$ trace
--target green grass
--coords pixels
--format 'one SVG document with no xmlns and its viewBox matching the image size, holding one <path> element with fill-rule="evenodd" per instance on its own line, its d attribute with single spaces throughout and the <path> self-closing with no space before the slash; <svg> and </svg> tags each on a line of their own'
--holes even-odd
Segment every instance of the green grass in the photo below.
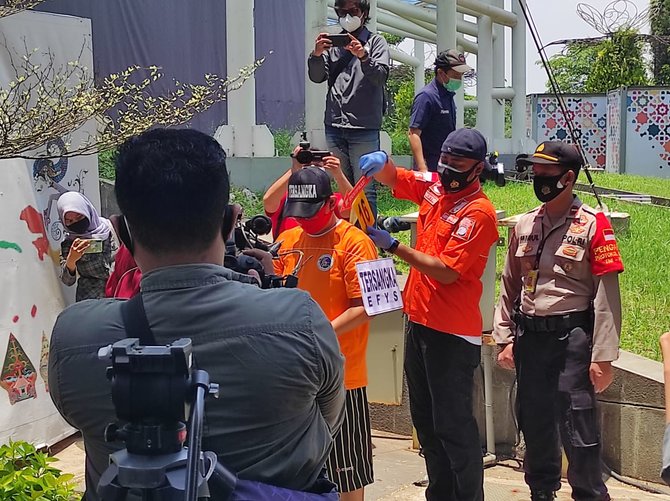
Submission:
<svg viewBox="0 0 670 501">
<path fill-rule="evenodd" d="M 617 236 L 625 267 L 625 271 L 620 277 L 623 312 L 622 348 L 637 354 L 657 360 L 662 360 L 657 337 L 670 328 L 670 210 L 654 206 L 633 204 L 606 199 L 609 210 L 630 213 L 630 230 Z M 509 183 L 502 188 L 486 182 L 485 191 L 497 209 L 505 211 L 510 216 L 528 211 L 539 204 L 529 184 Z M 609 174 L 597 174 L 597 183 L 602 186 L 617 187 L 629 191 L 638 191 L 670 197 L 670 180 L 653 179 L 636 176 L 620 176 Z M 385 215 L 401 215 L 416 211 L 418 207 L 410 202 L 394 199 L 387 188 L 381 187 L 378 194 L 379 213 Z M 250 216 L 263 213 L 261 193 L 250 199 L 243 194 L 241 188 L 233 187 L 232 191 L 235 201 L 243 206 L 245 215 Z M 505 259 L 505 247 L 498 248 L 497 273 L 499 279 Z M 589 205 L 596 207 L 595 197 L 580 193 L 580 198 Z M 400 232 L 396 237 L 408 246 L 410 242 L 410 232 Z M 406 263 L 396 260 L 397 268 L 404 273 L 409 272 Z M 507 238 L 507 228 L 500 228 L 501 237 Z"/>
<path fill-rule="evenodd" d="M 670 210 L 659 207 L 622 202 L 606 199 L 606 205 L 613 211 L 630 213 L 630 230 L 617 236 L 626 271 L 620 276 L 623 316 L 621 348 L 655 360 L 662 360 L 657 337 L 670 328 Z M 530 185 L 518 183 L 508 183 L 503 189 L 491 183 L 485 183 L 485 191 L 498 210 L 505 210 L 507 216 L 527 212 L 539 204 Z M 661 196 L 665 193 L 670 197 L 670 181 L 632 176 L 621 176 L 606 174 L 607 185 L 602 180 L 598 183 L 610 187 L 618 186 L 628 191 L 635 191 L 642 186 L 648 194 L 652 192 L 645 187 L 656 187 L 655 193 Z M 379 193 L 380 214 L 389 215 L 399 215 L 416 211 L 416 206 L 409 202 L 394 199 L 387 188 L 382 188 Z M 507 250 L 501 246 L 498 250 L 497 275 L 499 280 Z M 587 205 L 596 206 L 595 197 L 585 194 L 578 194 Z M 404 243 L 409 244 L 409 232 L 402 232 L 397 236 Z M 409 268 L 403 263 L 398 263 L 398 268 L 405 273 Z M 500 228 L 500 235 L 507 240 L 507 228 Z"/>
<path fill-rule="evenodd" d="M 293 135 L 295 134 L 295 131 L 288 130 L 284 129 L 280 129 L 273 132 L 274 139 L 275 145 L 275 150 L 276 156 L 284 156 L 288 157 L 292 152 L 294 148 L 291 143 Z"/>
<path fill-rule="evenodd" d="M 670 328 L 670 210 L 658 207 L 621 202 L 607 199 L 606 203 L 611 211 L 626 212 L 630 214 L 630 229 L 626 232 L 617 234 L 617 238 L 626 270 L 620 276 L 623 316 L 621 347 L 634 353 L 657 360 L 662 360 L 657 337 Z M 508 216 L 524 212 L 538 205 L 530 185 L 510 183 L 502 189 L 487 182 L 485 191 L 496 207 L 506 211 Z M 644 185 L 638 178 L 629 181 L 617 180 L 624 190 L 633 191 L 631 187 Z M 587 205 L 596 206 L 595 197 L 585 194 L 578 194 Z M 501 247 L 498 251 L 498 279 L 504 262 L 504 251 Z M 652 180 L 642 178 L 645 185 L 652 185 Z M 506 229 L 501 228 L 501 236 L 507 237 Z M 653 180 L 661 188 L 663 180 Z"/>
<path fill-rule="evenodd" d="M 231 186 L 230 203 L 237 203 L 241 205 L 243 209 L 243 213 L 245 218 L 253 217 L 254 215 L 265 214 L 262 201 L 263 193 L 256 193 L 250 192 L 241 187 Z"/>
<path fill-rule="evenodd" d="M 624 174 L 624 175 L 599 172 L 592 172 L 593 179 L 596 186 L 615 189 L 656 196 L 670 198 L 670 179 L 666 179 Z M 580 175 L 580 182 L 588 183 L 587 179 L 583 171 Z"/>
</svg>

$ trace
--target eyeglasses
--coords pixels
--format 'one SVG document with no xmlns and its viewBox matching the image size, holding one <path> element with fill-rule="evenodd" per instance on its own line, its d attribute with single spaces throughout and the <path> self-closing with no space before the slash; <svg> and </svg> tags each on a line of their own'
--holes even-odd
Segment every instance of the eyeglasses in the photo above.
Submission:
<svg viewBox="0 0 670 501">
<path fill-rule="evenodd" d="M 358 7 L 354 7 L 350 9 L 344 9 L 336 8 L 335 11 L 338 17 L 346 17 L 347 13 L 353 17 L 358 17 L 362 16 L 362 10 Z"/>
</svg>

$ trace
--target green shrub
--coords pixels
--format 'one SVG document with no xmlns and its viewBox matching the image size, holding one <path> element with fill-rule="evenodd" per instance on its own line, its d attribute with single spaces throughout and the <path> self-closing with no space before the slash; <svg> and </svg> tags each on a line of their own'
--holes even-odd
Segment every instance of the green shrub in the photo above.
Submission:
<svg viewBox="0 0 670 501">
<path fill-rule="evenodd" d="M 241 205 L 243 209 L 245 218 L 249 218 L 258 214 L 264 214 L 264 210 L 262 201 L 263 193 L 259 192 L 253 192 L 246 188 L 235 186 L 231 186 L 230 203 L 237 203 Z"/>
<path fill-rule="evenodd" d="M 408 136 L 407 131 L 391 131 L 389 133 L 392 143 L 392 151 L 394 155 L 410 155 L 412 154 Z"/>
<path fill-rule="evenodd" d="M 98 154 L 98 161 L 99 177 L 104 179 L 111 180 L 115 180 L 115 169 L 114 165 L 116 154 L 116 150 L 114 149 L 102 152 Z"/>
<path fill-rule="evenodd" d="M 7 445 L 0 446 L 0 499 L 9 500 L 68 501 L 75 499 L 74 484 L 72 480 L 75 475 L 63 473 L 49 464 L 58 460 L 42 452 L 37 451 L 32 444 L 21 441 L 11 442 Z"/>
<path fill-rule="evenodd" d="M 273 132 L 275 147 L 275 155 L 281 157 L 288 157 L 292 152 L 294 148 L 292 145 L 292 139 L 296 132 L 296 131 L 285 129 L 279 129 Z"/>
</svg>

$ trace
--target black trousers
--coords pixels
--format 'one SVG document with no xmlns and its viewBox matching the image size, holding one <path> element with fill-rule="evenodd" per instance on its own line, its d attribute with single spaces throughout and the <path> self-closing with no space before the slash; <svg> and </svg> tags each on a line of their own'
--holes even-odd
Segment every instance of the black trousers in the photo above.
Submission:
<svg viewBox="0 0 670 501">
<path fill-rule="evenodd" d="M 599 428 L 596 411 L 594 390 L 589 378 L 592 333 L 589 327 L 578 327 L 561 332 L 519 332 L 514 347 L 515 362 L 517 370 L 519 423 L 526 443 L 526 453 L 524 462 L 525 480 L 531 489 L 556 491 L 560 488 L 561 464 L 561 443 L 568 459 L 568 480 L 572 488 L 572 497 L 576 500 L 608 500 L 609 496 L 601 474 L 601 446 Z"/>
<path fill-rule="evenodd" d="M 427 501 L 483 501 L 483 471 L 482 450 L 476 422 L 473 415 L 473 375 L 480 362 L 480 348 L 459 337 L 431 329 L 409 321 L 406 342 L 404 366 L 409 392 L 411 416 L 424 454 L 429 481 L 426 493 Z"/>
</svg>

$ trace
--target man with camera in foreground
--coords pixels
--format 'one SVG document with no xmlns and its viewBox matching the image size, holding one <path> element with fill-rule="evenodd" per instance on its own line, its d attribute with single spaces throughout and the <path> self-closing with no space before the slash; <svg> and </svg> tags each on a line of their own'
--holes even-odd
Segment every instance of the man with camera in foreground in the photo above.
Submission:
<svg viewBox="0 0 670 501">
<path fill-rule="evenodd" d="M 234 217 L 228 208 L 229 184 L 224 151 L 213 138 L 193 130 L 155 129 L 127 141 L 120 149 L 116 163 L 116 196 L 127 226 L 124 239 L 142 271 L 141 294 L 149 326 L 158 344 L 167 344 L 179 338 L 191 337 L 196 367 L 208 372 L 212 381 L 220 384 L 220 398 L 206 402 L 203 450 L 215 451 L 220 462 L 243 478 L 300 491 L 311 491 L 320 478 L 332 444 L 332 437 L 341 425 L 344 401 L 343 360 L 334 331 L 319 307 L 306 293 L 296 290 L 266 290 L 234 281 L 232 272 L 222 266 L 225 248 L 223 235 L 229 235 Z M 49 362 L 49 385 L 52 399 L 63 417 L 82 432 L 86 451 L 86 501 L 99 500 L 96 489 L 101 473 L 108 467 L 108 455 L 124 446 L 105 443 L 102 430 L 116 418 L 105 373 L 108 362 L 98 360 L 98 349 L 127 337 L 121 311 L 123 301 L 107 299 L 80 302 L 61 313 L 53 329 Z"/>
</svg>

